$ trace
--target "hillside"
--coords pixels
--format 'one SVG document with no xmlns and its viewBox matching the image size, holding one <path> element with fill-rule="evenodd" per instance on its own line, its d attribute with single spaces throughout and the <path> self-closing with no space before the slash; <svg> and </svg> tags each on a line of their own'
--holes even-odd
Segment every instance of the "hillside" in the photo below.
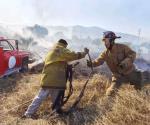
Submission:
<svg viewBox="0 0 150 125">
<path fill-rule="evenodd" d="M 30 74 L 17 74 L 7 78 L 8 79 L 1 79 L 0 82 L 0 125 L 59 125 L 150 125 L 150 85 L 145 86 L 142 91 L 135 91 L 133 87 L 129 85 L 123 85 L 121 89 L 117 94 L 116 98 L 106 100 L 104 93 L 105 93 L 106 89 L 110 84 L 110 82 L 107 77 L 99 74 L 94 75 L 89 82 L 84 95 L 82 99 L 75 112 L 67 116 L 54 117 L 52 118 L 48 116 L 50 112 L 50 104 L 49 98 L 44 102 L 40 108 L 37 113 L 39 117 L 39 120 L 25 119 L 20 118 L 30 103 L 29 101 L 33 98 L 38 91 L 39 87 L 40 74 Z M 68 109 L 74 101 L 78 95 L 83 85 L 87 78 L 88 77 L 79 76 L 73 81 L 74 89 L 74 93 L 67 104 L 66 103 L 65 109 Z M 24 102 L 29 102 L 21 106 L 20 104 L 26 103 Z M 20 105 L 19 107 L 15 107 L 19 105 Z"/>
<path fill-rule="evenodd" d="M 32 52 L 36 54 L 40 54 L 36 57 L 39 59 L 40 57 L 44 57 L 46 53 L 52 46 L 56 41 L 61 38 L 66 39 L 69 44 L 69 48 L 75 51 L 79 51 L 83 50 L 84 47 L 88 47 L 91 51 L 91 53 L 93 56 L 97 55 L 104 49 L 104 45 L 103 44 L 100 40 L 102 39 L 103 33 L 105 31 L 110 29 L 105 29 L 98 27 L 95 26 L 91 27 L 87 27 L 78 25 L 72 26 L 48 26 L 40 25 L 36 24 L 32 26 L 20 25 L 2 25 L 1 23 L 0 28 L 0 36 L 2 36 L 19 40 L 19 43 L 22 49 L 27 49 Z M 137 52 L 139 57 L 141 57 L 150 62 L 149 51 L 150 44 L 150 40 L 142 37 L 141 35 L 140 39 L 138 36 L 130 34 L 118 32 L 113 31 L 117 34 L 117 35 L 122 37 L 121 39 L 117 39 L 116 42 L 120 43 L 124 43 L 130 46 Z"/>
</svg>

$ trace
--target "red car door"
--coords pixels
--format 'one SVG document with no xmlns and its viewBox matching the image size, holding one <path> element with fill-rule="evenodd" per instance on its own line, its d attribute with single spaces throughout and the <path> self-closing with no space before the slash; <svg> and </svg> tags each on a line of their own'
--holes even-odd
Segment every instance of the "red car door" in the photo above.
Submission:
<svg viewBox="0 0 150 125">
<path fill-rule="evenodd" d="M 3 74 L 7 74 L 5 75 L 10 74 L 12 73 L 10 72 L 12 72 L 18 68 L 19 68 L 20 62 L 20 57 L 18 55 L 18 51 L 16 50 L 15 49 L 9 42 L 10 41 L 5 40 L 2 40 L 1 42 L 0 40 L 1 44 L 2 48 L 3 46 L 3 57 L 2 61 L 5 62 L 3 64 L 4 70 L 5 68 L 5 73 Z"/>
</svg>

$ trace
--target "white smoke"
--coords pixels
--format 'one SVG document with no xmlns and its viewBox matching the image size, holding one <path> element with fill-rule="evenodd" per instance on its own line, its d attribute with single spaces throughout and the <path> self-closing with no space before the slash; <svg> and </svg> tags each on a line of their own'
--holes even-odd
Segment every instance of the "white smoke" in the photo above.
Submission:
<svg viewBox="0 0 150 125">
<path fill-rule="evenodd" d="M 16 26 L 6 25 L 8 26 L 2 25 L 4 26 L 0 26 L 0 36 L 4 36 L 8 38 L 18 39 L 20 44 L 20 47 L 29 51 L 33 53 L 37 59 L 37 60 L 41 59 L 44 60 L 45 56 L 47 53 L 53 46 L 58 40 L 62 38 L 66 40 L 69 44 L 68 48 L 74 51 L 83 51 L 84 47 L 90 48 L 90 52 L 93 58 L 95 58 L 105 49 L 104 45 L 100 40 L 102 37 L 103 31 L 105 31 L 106 30 L 96 27 L 92 27 L 74 26 L 70 27 L 58 26 L 42 26 L 38 25 L 30 26 L 20 26 L 14 25 Z M 140 43 L 136 44 L 137 37 L 135 36 L 125 34 L 117 33 L 123 38 L 116 42 L 124 43 L 128 45 L 137 52 L 138 58 L 142 59 L 142 61 L 140 61 L 136 62 L 136 65 L 140 68 L 144 68 L 142 69 L 147 70 L 150 65 L 150 58 L 149 54 L 150 50 L 150 44 L 149 40 L 141 39 Z"/>
</svg>

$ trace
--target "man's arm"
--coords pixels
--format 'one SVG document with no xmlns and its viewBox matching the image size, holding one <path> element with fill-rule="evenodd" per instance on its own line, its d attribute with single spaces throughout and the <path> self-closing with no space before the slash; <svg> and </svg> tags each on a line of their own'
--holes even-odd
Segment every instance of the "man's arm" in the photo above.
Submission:
<svg viewBox="0 0 150 125">
<path fill-rule="evenodd" d="M 80 59 L 85 57 L 87 53 L 85 52 L 77 52 L 77 53 L 73 51 L 68 50 L 70 49 L 65 49 L 64 48 L 63 53 L 61 58 L 65 60 L 63 61 L 72 61 Z"/>
<path fill-rule="evenodd" d="M 93 61 L 92 62 L 93 67 L 96 67 L 102 65 L 105 61 L 106 56 L 106 52 L 104 52 L 106 51 L 102 52 L 98 58 Z"/>
</svg>

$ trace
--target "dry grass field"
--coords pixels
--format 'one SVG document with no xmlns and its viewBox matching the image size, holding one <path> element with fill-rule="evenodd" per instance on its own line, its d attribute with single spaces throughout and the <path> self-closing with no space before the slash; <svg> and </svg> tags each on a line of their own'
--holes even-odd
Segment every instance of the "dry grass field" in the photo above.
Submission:
<svg viewBox="0 0 150 125">
<path fill-rule="evenodd" d="M 27 108 L 27 107 L 34 96 L 35 96 L 39 89 L 40 74 L 30 74 L 17 74 L 13 76 L 0 80 L 0 125 L 150 125 L 150 85 L 145 86 L 142 91 L 138 91 L 134 90 L 133 86 L 127 84 L 122 86 L 117 95 L 113 98 L 106 98 L 105 95 L 106 90 L 110 84 L 108 78 L 102 75 L 96 74 L 91 78 L 87 86 L 84 96 L 75 111 L 67 116 L 49 117 L 50 111 L 51 113 L 50 106 L 50 98 L 46 99 L 41 106 L 37 113 L 39 118 L 37 120 L 29 119 L 21 119 L 21 117 Z M 74 93 L 67 103 L 64 107 L 64 109 L 68 109 L 74 101 L 78 95 L 83 85 L 87 78 L 88 77 L 80 77 L 75 79 L 73 83 L 74 89 Z"/>
</svg>

